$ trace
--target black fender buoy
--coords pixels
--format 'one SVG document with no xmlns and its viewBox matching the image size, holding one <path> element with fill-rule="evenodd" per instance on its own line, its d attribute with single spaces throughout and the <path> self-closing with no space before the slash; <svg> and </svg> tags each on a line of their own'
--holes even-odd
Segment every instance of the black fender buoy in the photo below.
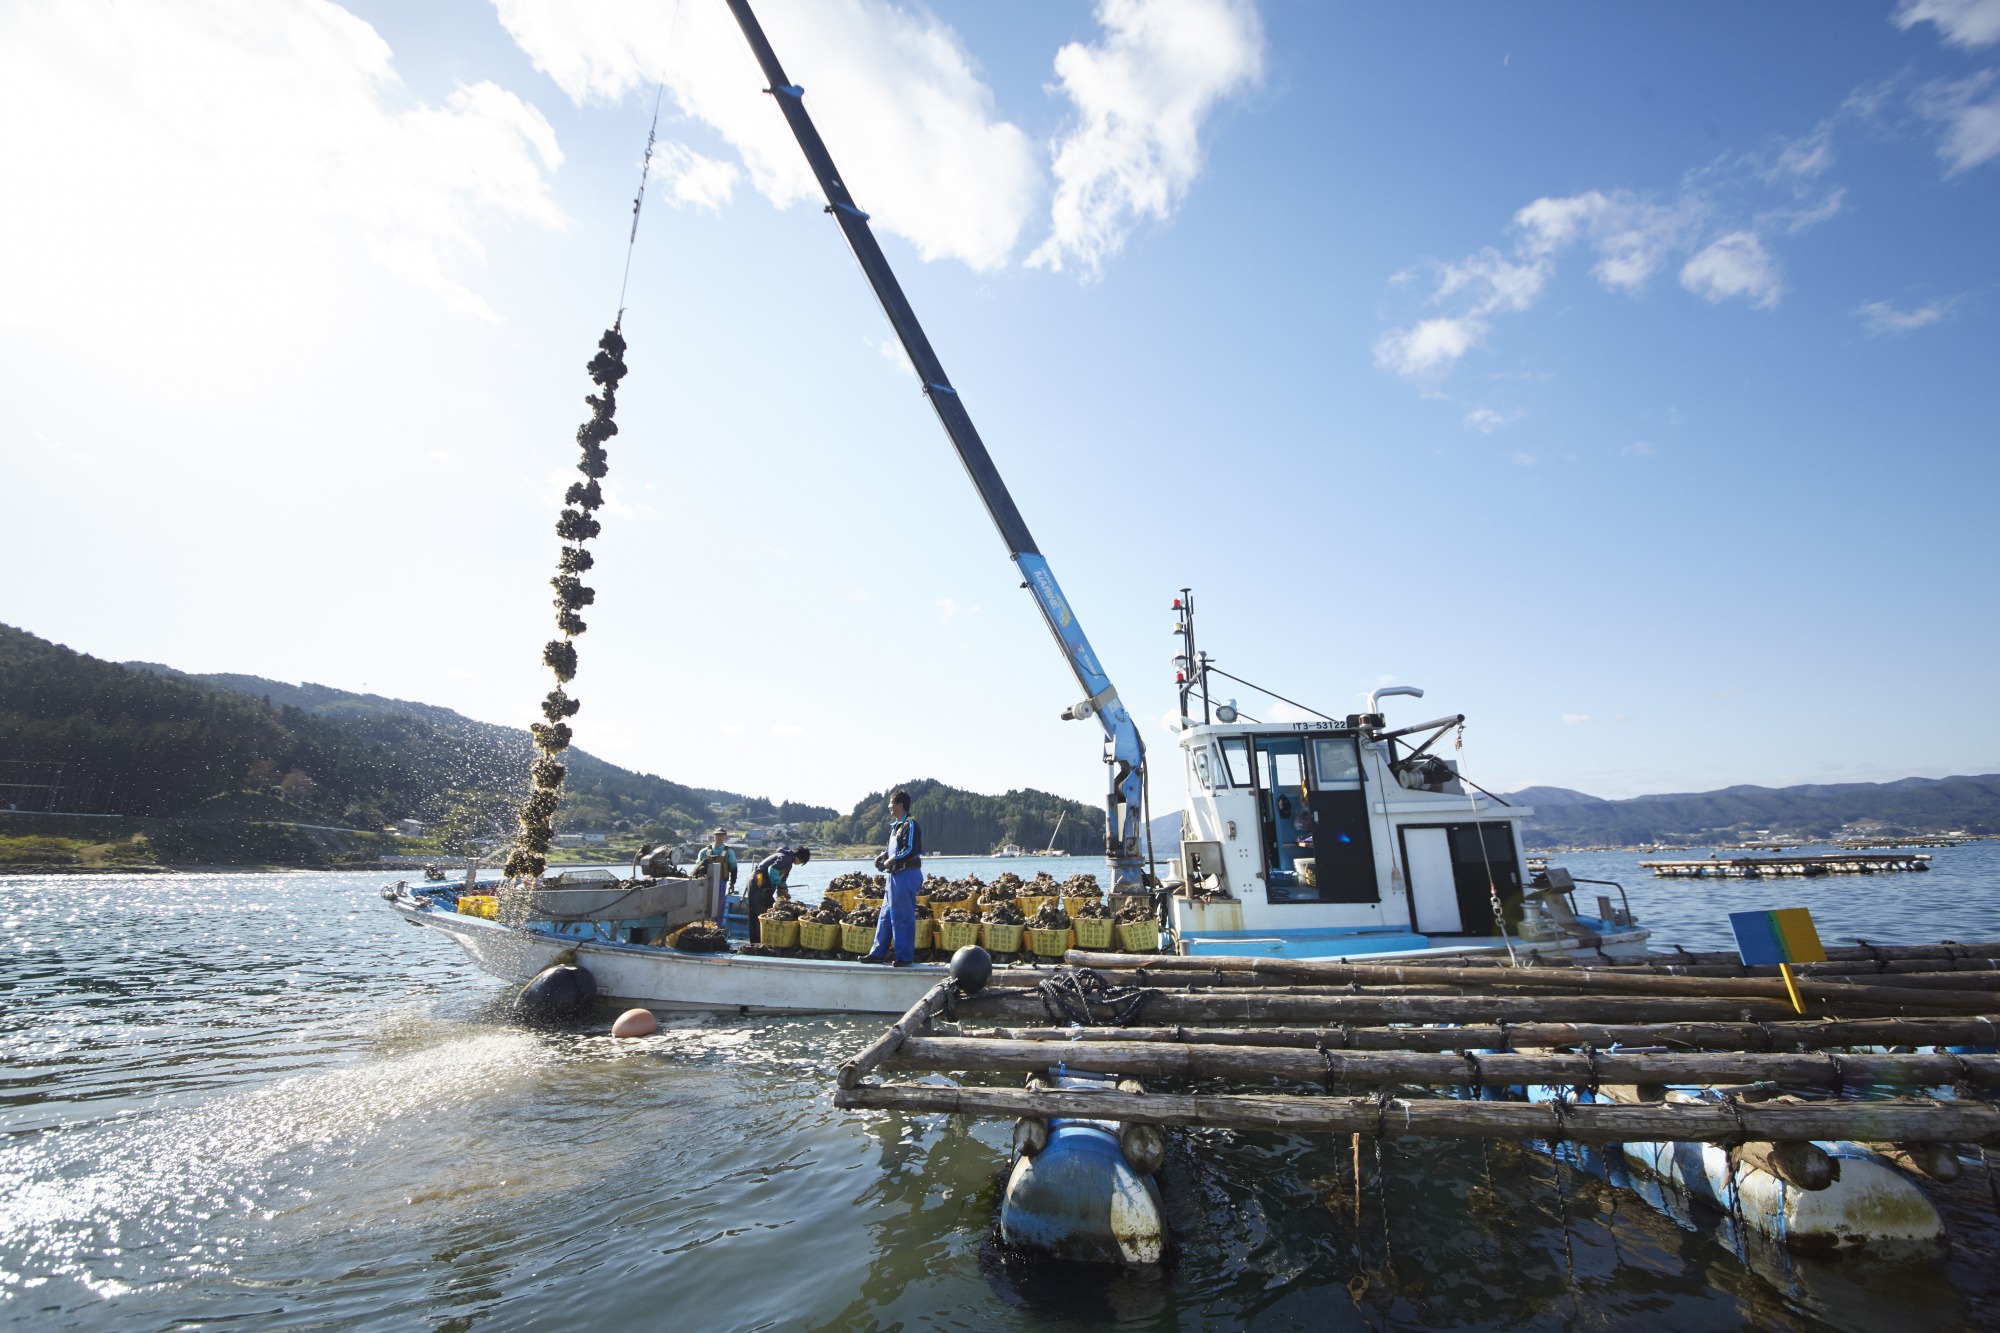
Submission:
<svg viewBox="0 0 2000 1333">
<path fill-rule="evenodd" d="M 968 945 L 957 950 L 950 961 L 949 972 L 961 994 L 973 995 L 984 989 L 991 977 L 993 965 L 990 954 L 979 945 Z"/>
<path fill-rule="evenodd" d="M 515 999 L 515 1013 L 527 1022 L 556 1024 L 577 1022 L 588 1016 L 598 993 L 594 977 L 588 969 L 573 963 L 559 963 L 544 970 L 523 986 Z"/>
</svg>

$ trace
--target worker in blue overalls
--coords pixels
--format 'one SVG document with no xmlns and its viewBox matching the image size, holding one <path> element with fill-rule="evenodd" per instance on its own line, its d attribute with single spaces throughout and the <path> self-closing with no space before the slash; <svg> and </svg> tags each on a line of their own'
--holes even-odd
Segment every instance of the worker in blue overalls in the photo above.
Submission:
<svg viewBox="0 0 2000 1333">
<path fill-rule="evenodd" d="M 888 874 L 887 894 L 871 952 L 859 961 L 871 963 L 889 962 L 893 942 L 893 966 L 904 967 L 914 964 L 916 898 L 923 879 L 921 868 L 922 842 L 920 827 L 910 815 L 911 798 L 907 791 L 897 790 L 890 799 L 891 824 L 886 850 L 875 858 L 875 866 Z"/>
</svg>

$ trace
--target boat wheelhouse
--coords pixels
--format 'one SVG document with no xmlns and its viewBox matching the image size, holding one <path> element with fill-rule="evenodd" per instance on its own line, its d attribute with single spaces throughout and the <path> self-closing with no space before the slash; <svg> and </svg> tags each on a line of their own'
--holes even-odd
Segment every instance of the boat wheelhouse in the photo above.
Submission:
<svg viewBox="0 0 2000 1333">
<path fill-rule="evenodd" d="M 1509 803 L 1462 778 L 1457 763 L 1432 752 L 1466 721 L 1461 713 L 1392 729 L 1380 710 L 1385 697 L 1422 697 L 1422 690 L 1400 685 L 1371 693 L 1365 713 L 1273 723 L 1244 718 L 1233 701 L 1217 704 L 1207 696 L 1211 659 L 1195 649 L 1190 594 L 1175 602 L 1185 652 L 1176 659 L 1183 717 L 1178 736 L 1189 797 L 1169 878 L 1171 925 L 1182 953 L 1306 957 L 1531 949 L 1538 952 L 1642 953 L 1649 931 L 1637 927 L 1621 887 L 1616 904 L 1601 896 L 1594 916 L 1576 910 L 1576 880 L 1557 867 L 1530 874 L 1520 827 L 1533 808 Z"/>
<path fill-rule="evenodd" d="M 1453 762 L 1430 755 L 1428 749 L 1464 720 L 1456 716 L 1391 730 L 1373 711 L 1345 721 L 1190 723 L 1179 735 L 1190 795 L 1172 873 L 1172 923 L 1183 952 L 1302 957 L 1520 947 L 1641 952 L 1648 932 L 1634 927 L 1628 906 L 1601 903 L 1598 916 L 1579 914 L 1570 898 L 1572 881 L 1558 871 L 1527 880 L 1520 822 L 1533 812 L 1466 785 Z"/>
</svg>

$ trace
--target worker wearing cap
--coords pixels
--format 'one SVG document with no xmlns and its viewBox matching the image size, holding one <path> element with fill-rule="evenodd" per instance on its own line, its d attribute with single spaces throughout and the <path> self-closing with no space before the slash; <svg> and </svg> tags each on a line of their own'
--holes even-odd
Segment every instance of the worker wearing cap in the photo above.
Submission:
<svg viewBox="0 0 2000 1333">
<path fill-rule="evenodd" d="M 725 844 L 728 836 L 726 828 L 718 827 L 710 834 L 710 843 L 701 850 L 693 872 L 696 878 L 705 877 L 711 864 L 719 864 L 725 890 L 734 891 L 739 872 L 737 859 L 733 850 Z"/>
<path fill-rule="evenodd" d="M 759 861 L 753 870 L 747 893 L 748 936 L 751 943 L 760 943 L 761 934 L 759 917 L 769 909 L 779 891 L 788 891 L 787 880 L 795 865 L 809 862 L 811 855 L 809 847 L 800 846 L 792 848 L 783 848 Z"/>
<path fill-rule="evenodd" d="M 902 967 L 914 964 L 916 897 L 922 883 L 921 857 L 923 848 L 920 827 L 910 815 L 911 797 L 906 790 L 897 790 L 890 799 L 891 824 L 886 850 L 875 858 L 876 868 L 888 873 L 887 893 L 871 952 L 859 961 L 874 963 L 889 962 L 893 943 L 893 966 Z"/>
</svg>

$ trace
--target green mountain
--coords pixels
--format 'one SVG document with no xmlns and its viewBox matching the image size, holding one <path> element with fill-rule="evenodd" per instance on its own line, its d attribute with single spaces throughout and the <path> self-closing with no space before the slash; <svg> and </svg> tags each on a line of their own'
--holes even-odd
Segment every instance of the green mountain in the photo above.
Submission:
<svg viewBox="0 0 2000 1333">
<path fill-rule="evenodd" d="M 525 787 L 532 748 L 527 731 L 481 723 L 432 705 L 238 675 L 193 676 L 154 664 L 105 662 L 11 627 L 0 626 L 0 782 L 10 783 L 0 800 L 37 810 L 113 813 L 147 821 L 148 835 L 169 859 L 314 864 L 326 860 L 325 842 L 283 826 L 305 824 L 369 832 L 406 815 L 438 823 L 449 843 L 511 827 L 511 808 Z M 580 750 L 571 750 L 571 774 L 558 828 L 619 828 L 656 841 L 711 824 L 710 802 L 740 804 L 749 813 L 794 812 L 793 819 L 833 819 L 837 811 L 693 787 L 618 767 Z"/>
<path fill-rule="evenodd" d="M 1508 800 L 1536 808 L 1523 830 L 1529 842 L 1537 846 L 1628 846 L 1643 843 L 1729 843 L 1767 836 L 1783 839 L 1821 840 L 1863 832 L 1884 837 L 1957 831 L 2000 835 L 2000 774 L 1937 779 L 1909 778 L 1891 782 L 1803 785 L 1776 789 L 1745 784 L 1705 793 L 1651 795 L 1613 801 L 1562 788 L 1536 786 L 1506 795 Z"/>
<path fill-rule="evenodd" d="M 1105 817 L 1100 808 L 1031 789 L 1014 790 L 999 796 L 980 795 L 927 779 L 900 784 L 912 797 L 912 811 L 923 831 L 927 852 L 985 855 L 1010 842 L 1035 852 L 1048 846 L 1053 834 L 1058 849 L 1074 854 L 1102 855 Z M 865 796 L 848 816 L 811 826 L 809 836 L 828 844 L 885 844 L 890 821 L 888 801 L 896 786 Z"/>
</svg>

